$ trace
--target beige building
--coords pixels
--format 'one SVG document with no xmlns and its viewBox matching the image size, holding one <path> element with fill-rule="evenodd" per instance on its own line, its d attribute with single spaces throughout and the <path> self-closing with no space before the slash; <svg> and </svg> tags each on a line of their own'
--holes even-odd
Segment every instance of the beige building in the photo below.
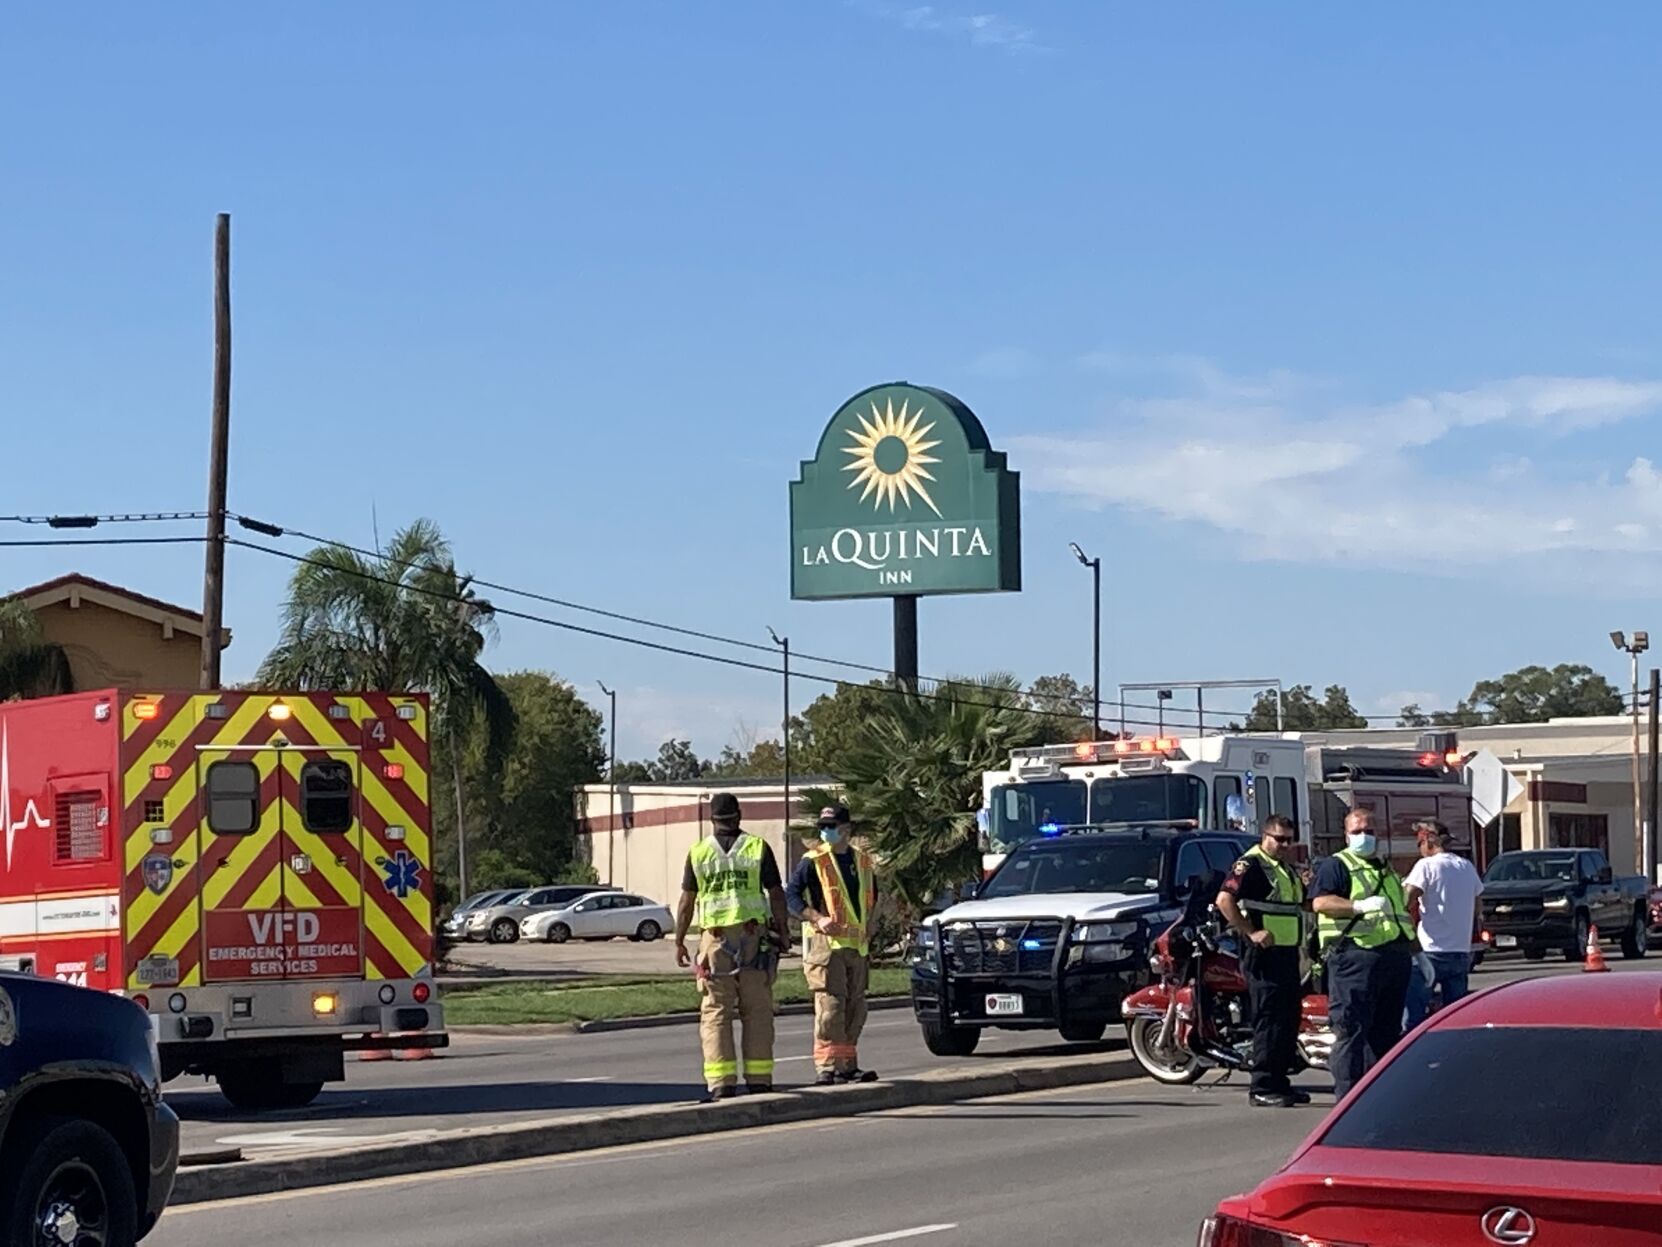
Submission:
<svg viewBox="0 0 1662 1247">
<path fill-rule="evenodd" d="M 580 850 L 595 869 L 601 882 L 673 905 L 678 897 L 687 853 L 698 840 L 712 833 L 708 803 L 717 792 L 732 792 L 741 802 L 744 829 L 763 837 L 774 849 L 782 872 L 788 875 L 803 854 L 800 837 L 787 837 L 783 780 L 721 779 L 706 781 L 619 784 L 614 792 L 606 783 L 586 785 L 576 793 Z M 792 781 L 792 802 L 798 808 L 806 789 L 831 787 L 835 781 L 811 776 Z"/>
<path fill-rule="evenodd" d="M 194 689 L 199 683 L 203 620 L 200 613 L 76 573 L 17 591 L 15 595 L 38 617 L 46 639 L 65 649 L 76 689 L 86 690 L 110 687 L 169 689 Z M 230 631 L 223 631 L 223 644 L 230 644 Z"/>
<path fill-rule="evenodd" d="M 1641 873 L 1641 856 L 1635 831 L 1632 771 L 1632 721 L 1627 715 L 1553 720 L 1543 723 L 1436 729 L 1456 731 L 1462 752 L 1485 749 L 1498 757 L 1512 781 L 1513 795 L 1505 807 L 1504 827 L 1491 820 L 1483 836 L 1483 861 L 1505 850 L 1577 846 L 1605 850 L 1616 873 Z M 1424 728 L 1391 728 L 1295 734 L 1305 741 L 1343 745 L 1367 744 L 1413 748 Z M 1641 796 L 1648 771 L 1648 754 L 1642 753 Z M 1648 750 L 1648 725 L 1641 723 L 1641 750 Z"/>
</svg>

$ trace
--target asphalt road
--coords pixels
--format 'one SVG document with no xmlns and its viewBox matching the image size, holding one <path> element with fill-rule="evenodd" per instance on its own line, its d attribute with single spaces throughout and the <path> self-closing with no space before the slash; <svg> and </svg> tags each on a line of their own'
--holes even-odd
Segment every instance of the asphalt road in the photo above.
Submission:
<svg viewBox="0 0 1662 1247">
<path fill-rule="evenodd" d="M 251 1115 L 231 1108 L 208 1082 L 194 1078 L 169 1084 L 168 1099 L 183 1120 L 186 1152 L 239 1148 L 247 1158 L 305 1153 L 325 1144 L 339 1146 L 425 1137 L 440 1131 L 642 1105 L 691 1101 L 702 1094 L 696 1026 L 680 1026 L 590 1035 L 454 1036 L 454 1046 L 442 1056 L 423 1062 L 350 1063 L 347 1083 L 330 1086 L 308 1110 Z M 926 1051 L 908 1010 L 874 1011 L 861 1047 L 863 1064 L 891 1077 L 951 1066 L 971 1066 L 983 1059 L 1089 1050 L 1046 1033 L 988 1032 L 974 1058 L 936 1058 Z M 811 1019 L 796 1017 L 778 1019 L 777 1078 L 782 1087 L 810 1081 Z M 1513 978 L 1574 970 L 1561 961 L 1532 965 L 1513 959 L 1485 965 L 1474 978 L 1475 988 Z M 1657 959 L 1626 963 L 1616 956 L 1613 969 L 1656 967 Z M 1110 1030 L 1108 1047 L 1118 1047 L 1119 1032 Z"/>
<path fill-rule="evenodd" d="M 457 1243 L 580 1243 L 588 1247 L 633 1247 L 668 1240 L 689 1247 L 841 1247 L 916 1240 L 927 1247 L 1080 1242 L 1192 1247 L 1198 1223 L 1220 1198 L 1256 1184 L 1318 1122 L 1329 1096 L 1302 1110 L 1250 1110 L 1243 1085 L 1171 1089 L 1138 1082 L 863 1116 L 180 1208 L 169 1212 L 150 1241 L 160 1247 L 207 1247 L 223 1243 L 231 1223 L 241 1247 L 328 1241 L 332 1247 L 453 1247 Z"/>
</svg>

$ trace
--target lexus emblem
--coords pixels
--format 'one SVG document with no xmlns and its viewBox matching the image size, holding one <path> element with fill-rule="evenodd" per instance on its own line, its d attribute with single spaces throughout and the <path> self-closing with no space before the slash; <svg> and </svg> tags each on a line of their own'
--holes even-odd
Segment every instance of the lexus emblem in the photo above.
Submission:
<svg viewBox="0 0 1662 1247">
<path fill-rule="evenodd" d="M 1514 1247 L 1532 1242 L 1537 1232 L 1537 1224 L 1532 1215 L 1517 1207 L 1503 1206 L 1491 1209 L 1482 1218 L 1481 1227 L 1485 1236 L 1489 1241 Z"/>
</svg>

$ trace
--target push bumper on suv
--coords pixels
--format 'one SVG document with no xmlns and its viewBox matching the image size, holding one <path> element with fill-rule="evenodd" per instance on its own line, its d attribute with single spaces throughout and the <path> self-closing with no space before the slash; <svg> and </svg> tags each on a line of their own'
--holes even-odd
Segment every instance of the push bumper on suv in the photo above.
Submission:
<svg viewBox="0 0 1662 1247">
<path fill-rule="evenodd" d="M 1139 922 L 1077 922 L 1073 919 L 1017 919 L 940 922 L 921 928 L 912 953 L 911 997 L 917 1020 L 949 1027 L 990 1027 L 1051 1030 L 1118 1020 L 1121 1000 L 1147 980 L 1146 943 Z"/>
</svg>

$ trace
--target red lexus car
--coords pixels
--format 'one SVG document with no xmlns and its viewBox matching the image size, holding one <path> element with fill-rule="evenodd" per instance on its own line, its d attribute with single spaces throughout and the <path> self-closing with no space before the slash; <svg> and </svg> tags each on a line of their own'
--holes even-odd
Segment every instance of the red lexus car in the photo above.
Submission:
<svg viewBox="0 0 1662 1247">
<path fill-rule="evenodd" d="M 1656 1247 L 1662 1244 L 1662 972 L 1556 976 L 1510 983 L 1481 992 L 1431 1016 L 1340 1103 L 1281 1169 L 1248 1194 L 1224 1200 L 1200 1230 L 1199 1247 Z"/>
</svg>

